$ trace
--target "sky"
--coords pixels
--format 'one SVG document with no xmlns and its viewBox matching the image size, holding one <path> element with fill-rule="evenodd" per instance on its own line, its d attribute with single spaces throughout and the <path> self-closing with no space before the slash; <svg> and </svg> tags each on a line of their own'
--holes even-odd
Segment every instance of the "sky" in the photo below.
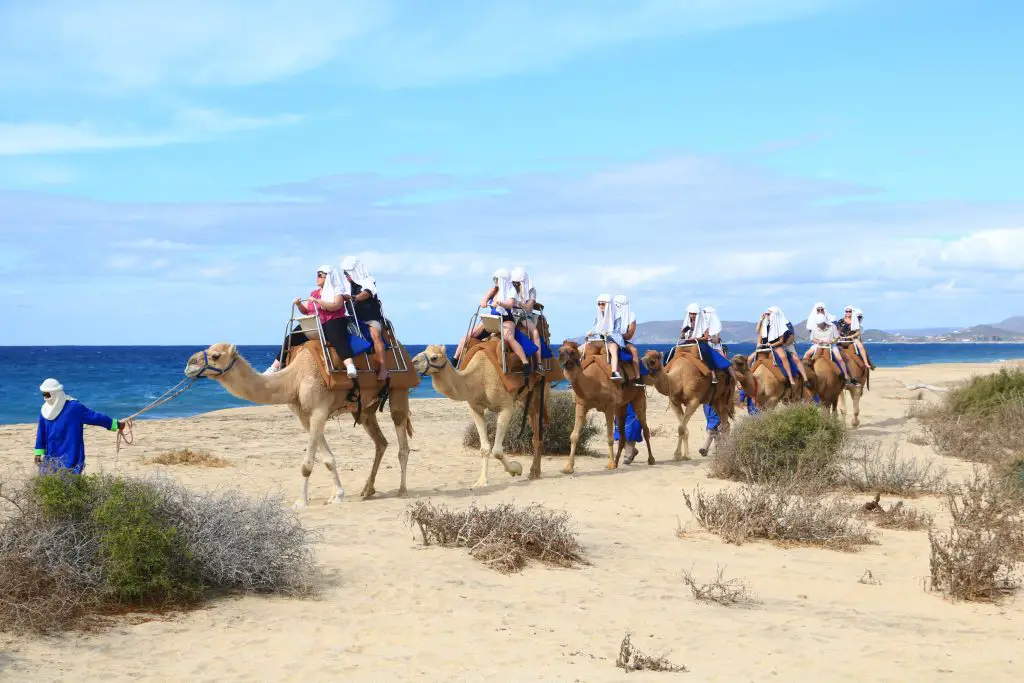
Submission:
<svg viewBox="0 0 1024 683">
<path fill-rule="evenodd" d="M 558 340 L 580 334 L 592 323 L 597 294 L 628 294 L 639 321 L 679 319 L 691 301 L 714 306 L 723 320 L 753 320 L 769 305 L 779 305 L 796 322 L 819 300 L 835 312 L 850 304 L 862 308 L 869 327 L 904 328 L 991 323 L 1024 311 L 1024 91 L 1018 88 L 1024 4 L 992 0 L 581 0 L 541 1 L 411 0 L 129 0 L 0 0 L 0 317 L 0 345 L 280 343 L 293 299 L 314 289 L 316 267 L 356 254 L 376 277 L 386 312 L 406 344 L 457 342 L 496 268 L 526 267 Z"/>
</svg>

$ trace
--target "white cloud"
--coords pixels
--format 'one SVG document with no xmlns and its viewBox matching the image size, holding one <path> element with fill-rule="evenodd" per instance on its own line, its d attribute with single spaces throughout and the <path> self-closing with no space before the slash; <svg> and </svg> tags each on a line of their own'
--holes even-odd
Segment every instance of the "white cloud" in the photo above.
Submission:
<svg viewBox="0 0 1024 683">
<path fill-rule="evenodd" d="M 1024 228 L 1012 229 L 985 230 L 957 239 L 941 249 L 938 255 L 943 263 L 968 270 L 981 269 L 1017 270 L 1024 269 Z"/>
<path fill-rule="evenodd" d="M 555 3 L 527 0 L 475 2 L 423 3 L 416 0 L 258 0 L 180 0 L 171 4 L 160 0 L 39 0 L 0 4 L 0 86 L 136 89 L 165 85 L 205 86 L 265 83 L 330 64 L 339 79 L 393 87 L 492 77 L 546 68 L 581 53 L 646 38 L 670 37 L 795 18 L 844 4 L 850 0 L 653 0 L 565 0 Z"/>
<path fill-rule="evenodd" d="M 196 250 L 198 245 L 182 243 L 164 239 L 160 239 L 152 237 L 147 238 L 131 241 L 124 241 L 115 243 L 114 246 L 118 248 L 145 250 L 168 251 Z"/>
<path fill-rule="evenodd" d="M 161 130 L 148 132 L 130 131 L 101 131 L 88 121 L 70 124 L 50 123 L 20 123 L 0 122 L 0 156 L 31 155 L 133 148 L 155 147 L 204 139 L 223 134 L 296 123 L 302 118 L 291 114 L 268 117 L 254 117 L 238 116 L 216 110 L 191 108 L 181 110 L 174 121 Z"/>
</svg>

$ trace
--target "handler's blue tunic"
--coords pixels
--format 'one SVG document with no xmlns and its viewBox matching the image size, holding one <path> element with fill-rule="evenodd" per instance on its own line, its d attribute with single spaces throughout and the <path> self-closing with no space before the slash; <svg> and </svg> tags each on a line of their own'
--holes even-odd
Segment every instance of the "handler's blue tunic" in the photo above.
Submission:
<svg viewBox="0 0 1024 683">
<path fill-rule="evenodd" d="M 38 423 L 35 454 L 42 457 L 40 472 L 51 472 L 57 469 L 67 469 L 79 475 L 83 471 L 85 464 L 84 424 L 104 427 L 112 431 L 117 431 L 119 422 L 107 416 L 92 410 L 76 400 L 69 398 L 56 418 L 50 420 L 41 416 Z"/>
</svg>

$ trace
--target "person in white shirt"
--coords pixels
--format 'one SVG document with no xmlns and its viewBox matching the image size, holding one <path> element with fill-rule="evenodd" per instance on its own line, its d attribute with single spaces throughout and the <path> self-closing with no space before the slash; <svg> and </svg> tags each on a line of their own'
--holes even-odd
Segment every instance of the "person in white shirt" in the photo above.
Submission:
<svg viewBox="0 0 1024 683">
<path fill-rule="evenodd" d="M 623 347 L 625 343 L 621 333 L 615 328 L 615 316 L 612 303 L 612 297 L 608 294 L 600 294 L 597 298 L 597 313 L 592 327 L 587 334 L 588 340 L 595 337 L 599 337 L 604 341 L 611 365 L 613 381 L 624 379 L 619 371 L 619 349 Z"/>
<path fill-rule="evenodd" d="M 633 365 L 636 371 L 636 378 L 633 385 L 642 386 L 643 382 L 640 376 L 640 369 L 639 352 L 635 345 L 630 342 L 636 331 L 636 316 L 631 310 L 628 295 L 620 294 L 614 297 L 614 329 L 621 335 L 625 349 L 631 354 Z"/>
<path fill-rule="evenodd" d="M 811 331 L 810 337 L 811 347 L 804 355 L 803 362 L 810 362 L 811 358 L 820 347 L 828 348 L 832 359 L 839 368 L 845 380 L 847 385 L 858 385 L 857 380 L 852 379 L 844 360 L 835 344 L 839 338 L 839 334 L 835 324 L 822 313 L 816 313 L 808 323 L 808 327 Z"/>
<path fill-rule="evenodd" d="M 541 350 L 540 352 L 541 342 L 539 332 L 533 318 L 533 312 L 537 297 L 537 293 L 531 279 L 523 267 L 517 266 L 510 272 L 510 279 L 515 296 L 516 307 L 522 310 L 523 314 L 516 322 L 524 325 L 528 334 L 538 349 L 534 355 L 536 367 L 540 368 L 542 363 Z"/>
<path fill-rule="evenodd" d="M 498 268 L 492 275 L 492 286 L 478 303 L 480 309 L 490 307 L 491 313 L 497 315 L 498 311 L 494 307 L 494 300 L 497 295 L 509 286 L 510 275 L 508 270 L 504 268 Z M 453 360 L 453 365 L 457 368 L 463 351 L 470 338 L 480 339 L 486 336 L 484 325 L 481 321 L 459 342 Z"/>
<path fill-rule="evenodd" d="M 711 372 L 712 383 L 717 383 L 717 371 L 724 370 L 729 374 L 734 383 L 738 384 L 731 363 L 718 349 L 713 349 L 710 342 L 714 338 L 720 338 L 722 327 L 715 310 L 709 307 L 712 315 L 705 315 L 706 308 L 697 303 L 691 303 L 687 309 L 687 317 L 680 335 L 682 339 L 693 340 L 697 342 L 701 357 Z"/>
</svg>

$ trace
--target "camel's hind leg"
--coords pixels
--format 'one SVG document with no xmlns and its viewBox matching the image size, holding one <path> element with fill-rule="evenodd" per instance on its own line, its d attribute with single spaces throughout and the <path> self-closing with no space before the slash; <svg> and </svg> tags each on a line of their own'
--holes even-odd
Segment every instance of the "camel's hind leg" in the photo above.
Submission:
<svg viewBox="0 0 1024 683">
<path fill-rule="evenodd" d="M 377 420 L 375 407 L 364 408 L 359 421 L 374 443 L 375 449 L 375 456 L 370 474 L 361 493 L 363 500 L 371 497 L 376 493 L 374 485 L 378 470 L 388 443 L 381 430 Z"/>
<path fill-rule="evenodd" d="M 860 401 L 863 391 L 862 387 L 854 387 L 849 390 L 852 405 L 853 407 L 853 416 L 851 422 L 851 426 L 856 429 L 860 424 L 859 415 L 859 407 Z M 845 408 L 846 400 L 844 394 L 844 410 Z"/>
<path fill-rule="evenodd" d="M 540 386 L 540 393 L 536 398 L 530 412 L 530 422 L 532 433 L 532 440 L 533 458 L 529 475 L 530 480 L 541 478 L 541 458 L 543 450 L 543 425 L 545 421 L 547 406 L 547 384 L 543 382 Z"/>
<path fill-rule="evenodd" d="M 574 426 L 570 436 L 570 452 L 568 462 L 566 466 L 562 471 L 566 474 L 572 474 L 574 470 L 575 455 L 582 427 L 586 419 L 587 407 L 577 395 L 575 398 L 575 415 Z"/>
<path fill-rule="evenodd" d="M 618 465 L 618 459 L 615 454 L 614 441 L 614 431 L 615 413 L 611 410 L 604 410 L 606 422 L 607 439 L 609 455 L 609 460 L 607 466 L 607 470 L 616 469 Z M 625 409 L 624 405 L 622 409 L 623 421 L 623 428 L 625 417 Z M 620 452 L 622 445 L 620 444 Z"/>
<path fill-rule="evenodd" d="M 655 464 L 650 437 L 650 432 L 647 421 L 646 412 L 647 403 L 646 400 L 646 394 L 642 394 L 633 404 L 634 412 L 637 418 L 640 423 L 643 436 L 648 452 L 648 459 L 647 464 L 651 465 Z"/>
<path fill-rule="evenodd" d="M 308 422 L 299 414 L 305 428 L 308 424 L 309 438 L 306 457 L 301 468 L 303 479 L 301 498 L 295 504 L 295 508 L 300 509 L 308 506 L 308 496 L 309 480 L 315 461 L 315 456 L 318 445 L 325 442 L 323 435 L 327 417 L 326 411 L 319 410 L 308 416 Z"/>
<path fill-rule="evenodd" d="M 412 430 L 408 391 L 404 391 L 393 391 L 390 396 L 390 413 L 396 432 L 399 444 L 398 456 L 400 467 L 400 485 L 398 493 L 399 498 L 408 496 L 407 485 L 407 468 L 410 449 L 409 440 Z"/>
<path fill-rule="evenodd" d="M 625 426 L 628 409 L 628 404 L 623 404 L 617 411 L 614 419 L 619 427 L 621 437 L 618 441 L 618 446 L 614 456 L 613 461 L 609 463 L 609 469 L 613 469 L 619 467 L 620 458 L 626 442 L 625 435 Z M 614 437 L 614 429 L 613 431 L 613 439 Z"/>
</svg>

